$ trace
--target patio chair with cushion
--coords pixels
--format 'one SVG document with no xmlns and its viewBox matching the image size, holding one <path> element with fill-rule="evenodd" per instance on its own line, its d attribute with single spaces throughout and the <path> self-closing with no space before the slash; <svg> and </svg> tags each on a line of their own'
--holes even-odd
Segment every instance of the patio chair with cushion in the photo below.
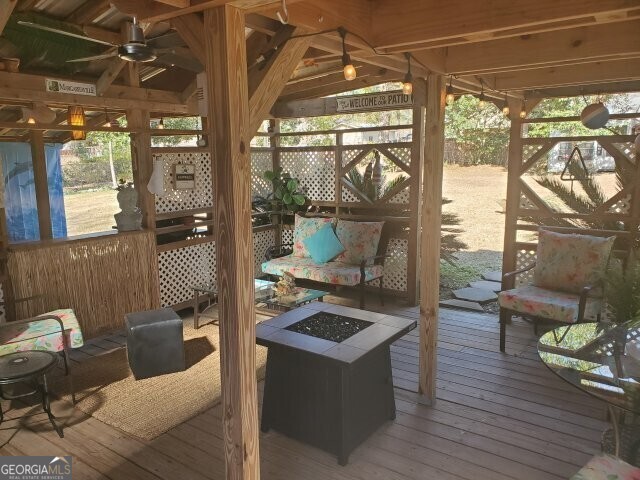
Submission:
<svg viewBox="0 0 640 480">
<path fill-rule="evenodd" d="M 507 273 L 503 276 L 503 287 L 512 282 L 516 275 L 533 270 L 533 284 L 505 290 L 499 293 L 498 300 L 500 307 L 500 351 L 505 351 L 506 326 L 514 314 L 535 321 L 547 321 L 571 324 L 591 320 L 599 320 L 603 305 L 604 275 L 609 261 L 615 236 L 604 237 L 593 235 L 559 233 L 542 228 L 539 232 L 539 240 L 537 248 L 536 262 L 520 270 Z"/>
<path fill-rule="evenodd" d="M 69 355 L 70 349 L 82 347 L 83 343 L 83 336 L 78 321 L 72 309 L 59 309 L 34 317 L 0 324 L 0 355 L 29 350 L 43 350 L 61 353 L 64 361 L 65 373 L 68 378 L 73 403 L 76 402 Z"/>
</svg>

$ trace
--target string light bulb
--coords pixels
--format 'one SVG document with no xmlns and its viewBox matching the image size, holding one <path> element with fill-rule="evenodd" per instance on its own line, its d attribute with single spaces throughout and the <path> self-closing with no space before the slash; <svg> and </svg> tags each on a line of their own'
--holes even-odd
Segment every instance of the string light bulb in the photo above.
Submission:
<svg viewBox="0 0 640 480">
<path fill-rule="evenodd" d="M 163 129 L 165 128 L 163 118 L 160 118 L 160 120 L 157 126 L 158 129 Z"/>
<path fill-rule="evenodd" d="M 481 92 L 479 96 L 479 102 L 478 104 L 480 108 L 484 107 L 486 102 L 484 92 L 484 86 L 482 83 L 481 88 Z"/>
<path fill-rule="evenodd" d="M 412 83 L 413 79 L 411 71 L 411 58 L 412 58 L 411 54 L 407 52 L 405 55 L 407 59 L 408 65 L 408 69 L 403 82 L 402 86 L 402 90 L 405 95 L 411 95 L 413 91 L 413 87 Z"/>
<path fill-rule="evenodd" d="M 33 116 L 29 116 L 28 120 L 27 118 L 27 123 L 30 124 L 35 124 L 36 122 L 35 118 Z"/>
<path fill-rule="evenodd" d="M 521 111 L 520 109 L 519 117 L 522 119 L 526 118 L 527 113 L 526 108 L 524 101 L 522 103 Z"/>
<path fill-rule="evenodd" d="M 452 84 L 452 80 L 450 76 L 450 81 L 448 87 L 447 85 L 446 92 L 445 101 L 446 105 L 451 105 L 455 100 L 455 96 L 453 92 Z"/>
<path fill-rule="evenodd" d="M 354 80 L 356 78 L 357 74 L 356 70 L 352 63 L 350 55 L 347 53 L 345 40 L 347 32 L 343 27 L 339 27 L 338 32 L 341 37 L 342 41 L 342 51 L 343 49 L 342 59 L 343 71 L 345 80 L 350 81 Z"/>
<path fill-rule="evenodd" d="M 509 116 L 510 110 L 508 104 L 507 96 L 505 93 L 504 104 L 502 111 L 505 116 Z"/>
</svg>

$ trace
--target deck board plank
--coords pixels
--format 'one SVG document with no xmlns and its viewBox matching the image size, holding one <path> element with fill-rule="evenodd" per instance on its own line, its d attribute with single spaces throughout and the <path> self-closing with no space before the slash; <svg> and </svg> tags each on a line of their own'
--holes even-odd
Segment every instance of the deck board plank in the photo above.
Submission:
<svg viewBox="0 0 640 480">
<path fill-rule="evenodd" d="M 557 480 L 571 476 L 598 450 L 601 431 L 606 428 L 603 404 L 558 379 L 537 359 L 535 338 L 529 325 L 516 318 L 508 330 L 508 355 L 498 352 L 498 324 L 496 315 L 441 309 L 438 351 L 438 380 L 437 403 L 432 407 L 422 405 L 416 393 L 418 374 L 418 337 L 416 329 L 391 346 L 398 418 L 382 427 L 354 451 L 347 466 L 341 468 L 333 456 L 290 439 L 274 431 L 261 435 L 261 470 L 263 480 L 415 480 L 429 478 L 456 480 Z M 26 406 L 10 410 L 0 432 L 0 454 L 6 455 L 67 453 L 73 455 L 77 478 L 99 479 L 170 480 L 175 478 L 201 480 L 224 477 L 222 426 L 222 409 L 217 406 L 187 421 L 152 441 L 142 441 L 86 415 L 62 401 L 55 401 L 53 408 L 65 425 L 65 439 L 58 438 L 42 417 L 21 421 L 15 418 L 34 408 Z M 119 333 L 87 342 L 89 346 L 73 356 L 79 361 L 122 347 L 125 338 Z M 389 304 L 375 309 L 418 320 L 418 309 Z M 260 403 L 264 385 L 260 382 L 258 391 Z M 22 426 L 17 433 L 11 428 L 17 425 Z"/>
</svg>

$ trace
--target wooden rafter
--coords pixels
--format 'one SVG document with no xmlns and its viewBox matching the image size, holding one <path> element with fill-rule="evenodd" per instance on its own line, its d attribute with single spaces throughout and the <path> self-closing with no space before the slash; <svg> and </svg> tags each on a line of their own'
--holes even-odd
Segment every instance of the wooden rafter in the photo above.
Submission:
<svg viewBox="0 0 640 480">
<path fill-rule="evenodd" d="M 640 58 L 640 44 L 637 40 L 640 27 L 640 20 L 611 25 L 580 28 L 501 40 L 496 40 L 462 46 L 450 47 L 447 52 L 446 67 L 447 73 L 460 75 L 467 74 L 484 74 L 503 71 L 509 71 L 539 67 L 588 63 L 605 59 Z"/>
<path fill-rule="evenodd" d="M 67 22 L 82 25 L 91 23 L 101 16 L 108 12 L 112 8 L 110 0 L 94 0 L 92 1 L 88 1 L 82 4 L 65 19 Z"/>
<path fill-rule="evenodd" d="M 634 59 L 603 61 L 556 67 L 548 67 L 487 75 L 483 77 L 486 84 L 498 90 L 504 91 L 517 90 L 525 90 L 558 86 L 583 85 L 605 83 L 623 80 L 640 80 L 640 58 Z"/>
<path fill-rule="evenodd" d="M 0 33 L 1 35 L 7 22 L 17 4 L 17 0 L 0 0 Z"/>
<path fill-rule="evenodd" d="M 401 8 L 394 2 L 375 2 L 372 14 L 373 19 L 384 19 L 384 21 L 373 22 L 373 43 L 381 47 L 408 49 L 430 48 L 450 45 L 456 42 L 471 42 L 484 41 L 507 36 L 518 36 L 550 30 L 557 30 L 602 22 L 626 19 L 629 12 L 638 8 L 638 3 L 627 0 L 539 0 L 535 2 L 528 0 L 498 0 L 490 2 L 457 0 L 446 2 L 435 0 L 409 0 L 402 2 Z"/>
<path fill-rule="evenodd" d="M 288 41 L 275 52 L 263 70 L 259 84 L 254 85 L 250 93 L 249 103 L 250 119 L 249 127 L 251 132 L 256 132 L 262 122 L 266 118 L 285 85 L 309 46 L 310 42 L 310 37 L 294 38 Z"/>
<path fill-rule="evenodd" d="M 172 26 L 176 29 L 189 48 L 192 54 L 197 58 L 200 63 L 204 64 L 204 25 L 202 19 L 197 15 L 193 13 L 191 14 L 183 15 L 178 17 L 172 18 L 171 22 Z"/>
</svg>

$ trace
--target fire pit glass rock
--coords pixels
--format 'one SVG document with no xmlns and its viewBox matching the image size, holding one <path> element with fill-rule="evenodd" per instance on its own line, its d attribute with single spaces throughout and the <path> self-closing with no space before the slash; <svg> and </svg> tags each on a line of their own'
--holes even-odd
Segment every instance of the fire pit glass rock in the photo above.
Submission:
<svg viewBox="0 0 640 480">
<path fill-rule="evenodd" d="M 340 343 L 372 325 L 373 322 L 366 321 L 325 312 L 320 312 L 285 328 L 287 330 L 331 341 Z"/>
</svg>

